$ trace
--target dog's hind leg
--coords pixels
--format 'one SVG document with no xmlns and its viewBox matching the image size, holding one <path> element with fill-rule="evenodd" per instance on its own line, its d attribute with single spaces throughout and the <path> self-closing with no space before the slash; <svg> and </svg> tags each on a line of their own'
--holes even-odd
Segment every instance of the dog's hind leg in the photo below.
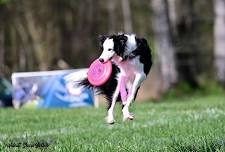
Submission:
<svg viewBox="0 0 225 152">
<path fill-rule="evenodd" d="M 143 73 L 138 73 L 135 75 L 135 79 L 134 81 L 131 89 L 131 93 L 129 95 L 127 99 L 127 101 L 122 110 L 123 114 L 123 119 L 124 121 L 128 119 L 132 119 L 131 120 L 135 117 L 134 116 L 130 114 L 129 109 L 129 107 L 132 102 L 135 98 L 138 90 L 142 82 L 146 79 L 146 75 Z"/>
</svg>

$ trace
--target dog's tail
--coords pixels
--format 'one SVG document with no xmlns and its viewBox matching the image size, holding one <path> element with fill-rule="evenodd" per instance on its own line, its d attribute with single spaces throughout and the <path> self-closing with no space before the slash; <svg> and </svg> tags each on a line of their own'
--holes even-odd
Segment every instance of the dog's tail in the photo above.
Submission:
<svg viewBox="0 0 225 152">
<path fill-rule="evenodd" d="M 64 79 L 69 82 L 74 82 L 79 83 L 83 80 L 88 78 L 87 77 L 88 69 L 81 69 L 83 70 L 79 70 L 72 73 L 66 76 L 65 77 Z"/>
<path fill-rule="evenodd" d="M 94 86 L 88 81 L 87 77 L 86 77 L 79 82 L 78 85 L 91 89 L 96 93 L 94 94 L 96 94 L 100 95 L 98 94 L 104 95 L 107 100 L 109 103 L 109 105 L 111 105 L 112 97 L 116 89 L 118 82 L 118 74 L 120 71 L 120 70 L 117 65 L 116 66 L 113 62 L 112 67 L 112 74 L 110 76 L 109 80 L 104 84 L 100 86 Z"/>
</svg>

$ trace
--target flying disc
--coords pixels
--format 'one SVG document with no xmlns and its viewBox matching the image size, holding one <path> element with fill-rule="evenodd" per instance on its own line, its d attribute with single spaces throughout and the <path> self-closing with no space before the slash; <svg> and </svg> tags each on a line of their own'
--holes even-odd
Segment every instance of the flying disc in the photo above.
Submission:
<svg viewBox="0 0 225 152">
<path fill-rule="evenodd" d="M 109 79 L 112 72 L 112 65 L 111 61 L 108 61 L 104 63 L 101 63 L 97 58 L 90 66 L 88 72 L 88 80 L 92 85 L 96 86 L 100 86 L 107 82 L 108 78 Z"/>
</svg>

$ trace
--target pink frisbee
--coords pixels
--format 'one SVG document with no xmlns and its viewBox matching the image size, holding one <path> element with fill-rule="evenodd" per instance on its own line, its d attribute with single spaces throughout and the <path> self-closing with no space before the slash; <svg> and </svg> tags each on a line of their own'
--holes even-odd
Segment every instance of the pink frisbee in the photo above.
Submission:
<svg viewBox="0 0 225 152">
<path fill-rule="evenodd" d="M 101 63 L 97 58 L 90 66 L 88 72 L 88 80 L 92 85 L 96 86 L 100 86 L 104 84 L 109 79 L 112 72 L 112 65 L 111 61 L 108 61 L 104 63 Z"/>
</svg>

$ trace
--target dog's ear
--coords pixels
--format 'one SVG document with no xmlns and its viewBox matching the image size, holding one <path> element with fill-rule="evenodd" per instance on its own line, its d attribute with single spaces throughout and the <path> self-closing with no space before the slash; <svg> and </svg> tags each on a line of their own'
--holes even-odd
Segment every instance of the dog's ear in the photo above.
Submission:
<svg viewBox="0 0 225 152">
<path fill-rule="evenodd" d="M 104 44 L 102 43 L 106 40 L 107 36 L 105 35 L 99 35 L 98 38 L 101 44 Z"/>
<path fill-rule="evenodd" d="M 127 35 L 126 37 L 123 33 L 122 35 L 119 35 L 118 38 L 121 45 L 121 46 L 125 46 L 128 38 L 127 39 Z"/>
<path fill-rule="evenodd" d="M 114 47 L 116 54 L 120 56 L 120 58 L 121 56 L 123 60 L 125 60 L 127 56 L 127 53 L 125 49 L 126 48 L 126 44 L 128 37 L 123 34 L 119 35 L 115 35 L 114 38 L 115 42 L 116 41 L 115 45 L 116 44 Z"/>
</svg>

